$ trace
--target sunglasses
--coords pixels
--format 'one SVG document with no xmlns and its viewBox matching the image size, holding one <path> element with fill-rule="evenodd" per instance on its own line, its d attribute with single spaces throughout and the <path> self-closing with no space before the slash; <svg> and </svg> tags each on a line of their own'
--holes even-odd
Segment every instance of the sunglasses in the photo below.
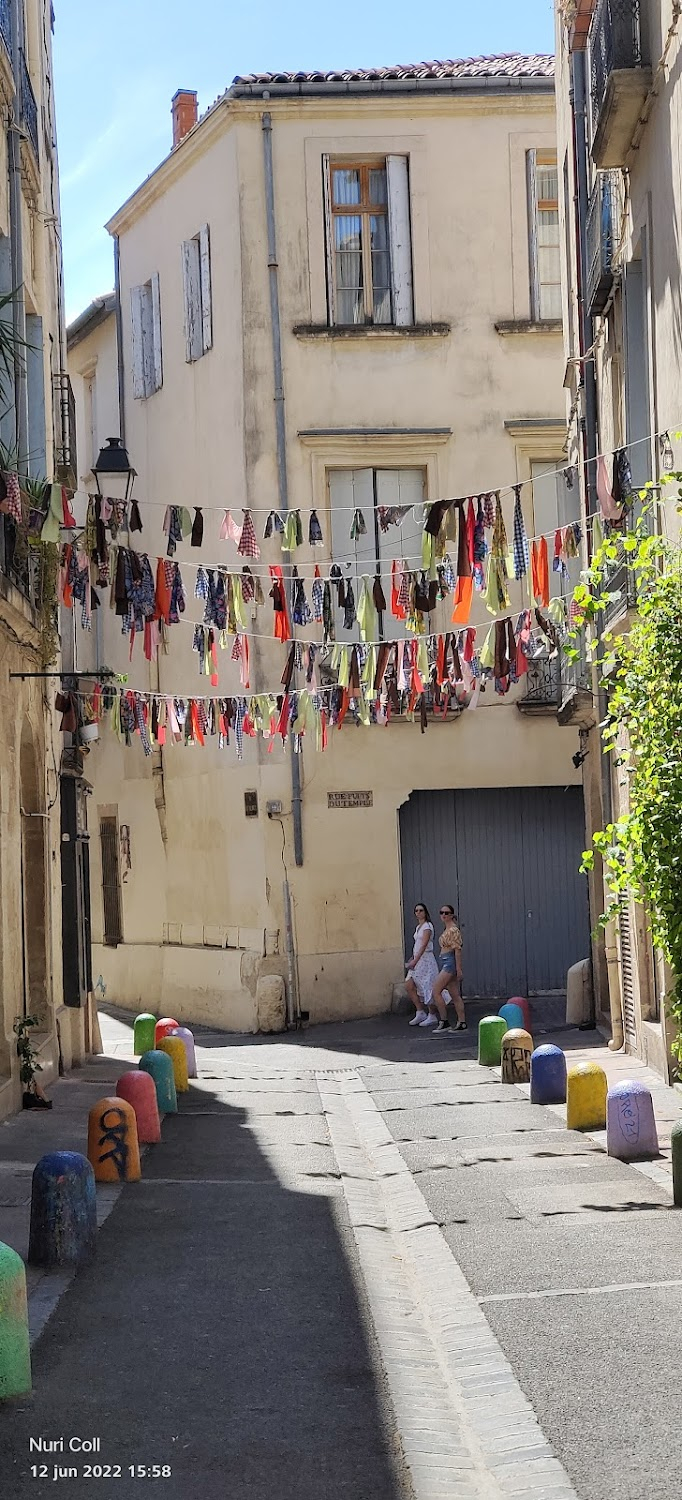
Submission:
<svg viewBox="0 0 682 1500">
<path fill-rule="evenodd" d="M 446 909 L 440 909 L 439 915 L 454 915 L 453 909 L 448 908 Z"/>
</svg>

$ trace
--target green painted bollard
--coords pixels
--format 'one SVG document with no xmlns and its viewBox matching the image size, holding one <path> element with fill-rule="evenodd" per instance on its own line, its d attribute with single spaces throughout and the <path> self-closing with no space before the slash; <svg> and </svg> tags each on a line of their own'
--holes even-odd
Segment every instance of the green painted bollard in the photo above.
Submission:
<svg viewBox="0 0 682 1500">
<path fill-rule="evenodd" d="M 155 1047 L 155 1037 L 156 1017 L 149 1013 L 142 1013 L 136 1017 L 134 1024 L 134 1055 L 138 1057 Z"/>
<path fill-rule="evenodd" d="M 501 1062 L 501 1047 L 502 1039 L 508 1029 L 506 1019 L 501 1016 L 496 1015 L 483 1018 L 479 1021 L 478 1042 L 478 1063 L 483 1066 L 499 1066 Z"/>
<path fill-rule="evenodd" d="M 25 1268 L 22 1260 L 16 1252 L 4 1243 L 0 1243 L 0 1401 L 26 1395 L 32 1388 Z"/>
<path fill-rule="evenodd" d="M 682 1119 L 673 1124 L 671 1135 L 673 1193 L 674 1205 L 682 1208 Z"/>
</svg>

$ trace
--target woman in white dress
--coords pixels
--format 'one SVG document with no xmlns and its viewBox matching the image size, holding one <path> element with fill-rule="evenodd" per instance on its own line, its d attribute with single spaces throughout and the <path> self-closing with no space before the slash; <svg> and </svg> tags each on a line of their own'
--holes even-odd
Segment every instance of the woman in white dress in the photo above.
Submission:
<svg viewBox="0 0 682 1500">
<path fill-rule="evenodd" d="M 432 986 L 439 972 L 433 949 L 434 930 L 427 907 L 422 903 L 417 903 L 414 912 L 417 924 L 415 932 L 412 958 L 408 960 L 405 984 L 408 995 L 415 1007 L 415 1015 L 408 1023 L 412 1026 L 437 1024 L 437 1017 L 431 1015 L 428 1008 L 432 999 Z"/>
</svg>

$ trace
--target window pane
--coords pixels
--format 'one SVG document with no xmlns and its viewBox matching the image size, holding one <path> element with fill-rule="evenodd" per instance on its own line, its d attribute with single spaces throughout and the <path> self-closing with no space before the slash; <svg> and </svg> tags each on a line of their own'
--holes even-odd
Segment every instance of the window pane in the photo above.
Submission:
<svg viewBox="0 0 682 1500">
<path fill-rule="evenodd" d="M 560 320 L 562 316 L 561 297 L 561 286 L 556 284 L 540 285 L 539 306 L 540 319 Z"/>
<path fill-rule="evenodd" d="M 558 171 L 556 166 L 548 166 L 536 165 L 536 186 L 538 202 L 545 201 L 558 202 Z"/>
<path fill-rule="evenodd" d="M 537 216 L 537 235 L 538 247 L 559 247 L 559 227 L 558 212 L 550 210 L 541 210 Z"/>
<path fill-rule="evenodd" d="M 334 218 L 337 287 L 362 287 L 361 220 L 359 216 L 339 216 Z"/>
<path fill-rule="evenodd" d="M 359 204 L 361 200 L 361 187 L 359 171 L 351 168 L 335 168 L 332 175 L 333 185 L 333 203 L 340 206 Z"/>
<path fill-rule="evenodd" d="M 337 320 L 340 325 L 361 324 L 365 322 L 364 305 L 364 295 L 362 289 L 357 290 L 337 290 Z"/>
<path fill-rule="evenodd" d="M 391 297 L 389 288 L 380 288 L 375 285 L 373 295 L 373 322 L 376 324 L 391 324 Z"/>
<path fill-rule="evenodd" d="M 387 176 L 385 168 L 371 168 L 369 172 L 369 201 L 373 204 L 387 204 Z"/>
</svg>

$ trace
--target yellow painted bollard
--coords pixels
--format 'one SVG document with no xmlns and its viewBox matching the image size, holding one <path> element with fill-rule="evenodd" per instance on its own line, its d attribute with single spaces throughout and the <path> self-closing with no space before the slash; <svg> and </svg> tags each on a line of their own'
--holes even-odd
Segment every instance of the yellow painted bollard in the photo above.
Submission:
<svg viewBox="0 0 682 1500">
<path fill-rule="evenodd" d="M 530 1065 L 534 1044 L 531 1035 L 522 1028 L 513 1028 L 505 1033 L 502 1039 L 501 1050 L 501 1082 L 511 1084 L 530 1082 Z"/>
<path fill-rule="evenodd" d="M 187 1052 L 183 1041 L 180 1037 L 168 1035 L 158 1041 L 157 1050 L 165 1052 L 170 1058 L 172 1062 L 176 1093 L 189 1091 Z"/>
<path fill-rule="evenodd" d="M 101 1099 L 90 1111 L 88 1125 L 88 1158 L 93 1167 L 96 1181 L 110 1183 L 141 1180 L 141 1168 L 135 1111 L 128 1102 L 115 1095 Z"/>
<path fill-rule="evenodd" d="M 597 1063 L 584 1062 L 568 1070 L 567 1078 L 567 1125 L 569 1129 L 590 1131 L 606 1128 L 607 1081 L 605 1072 Z"/>
</svg>

